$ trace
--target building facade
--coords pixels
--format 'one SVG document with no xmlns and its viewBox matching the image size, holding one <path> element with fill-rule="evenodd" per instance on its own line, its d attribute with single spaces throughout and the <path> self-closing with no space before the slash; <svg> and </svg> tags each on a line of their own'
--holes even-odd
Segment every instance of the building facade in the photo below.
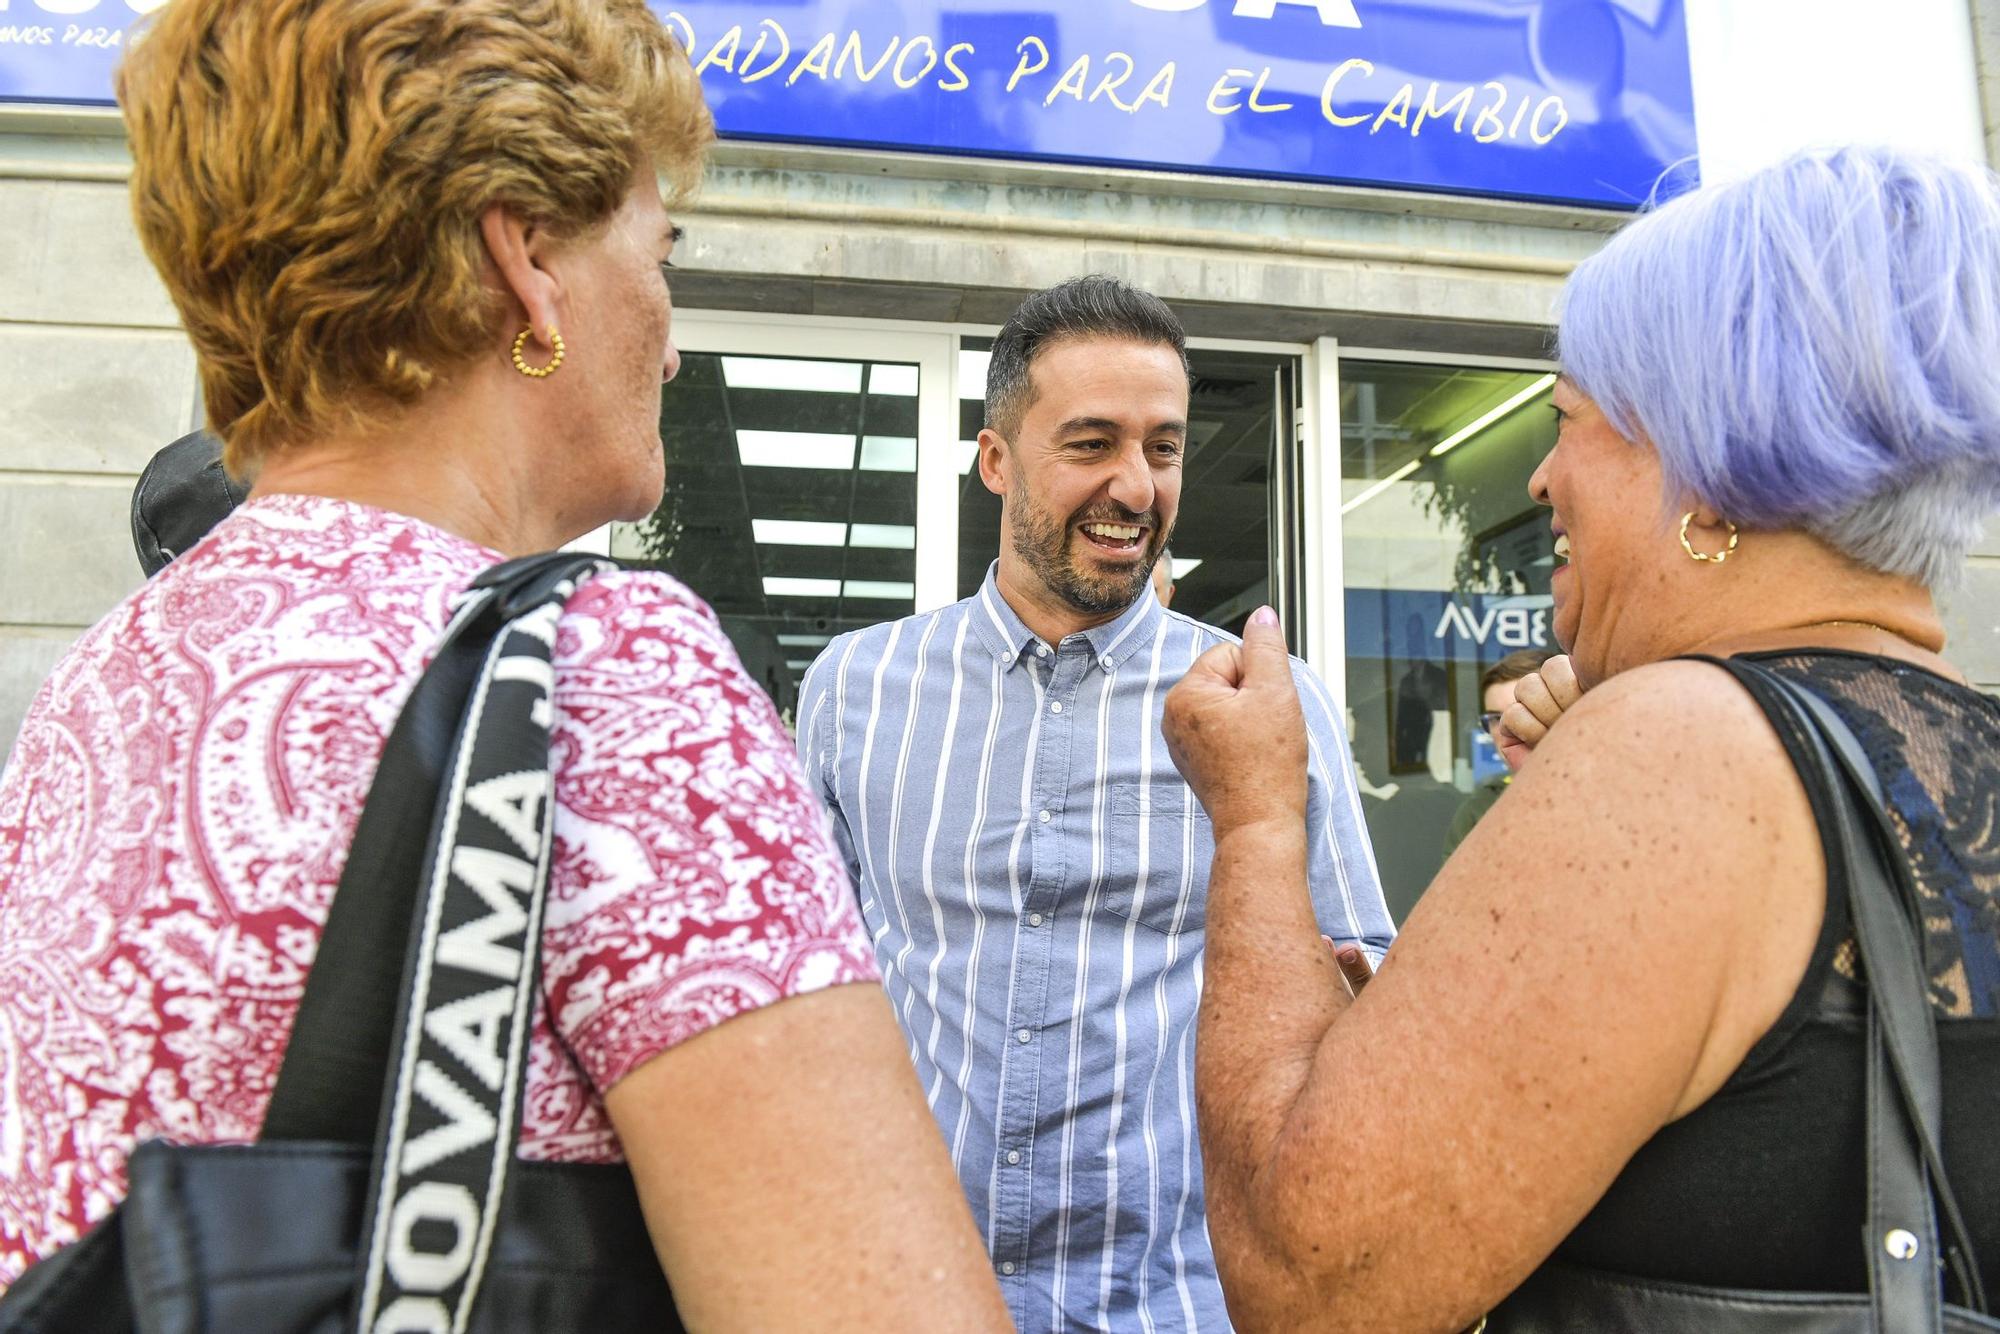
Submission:
<svg viewBox="0 0 2000 1334">
<path fill-rule="evenodd" d="M 1392 901 L 1405 909 L 1442 861 L 1441 834 L 1464 794 L 1497 763 L 1476 727 L 1478 669 L 1512 648 L 1546 645 L 1550 541 L 1524 483 L 1554 434 L 1547 403 L 1552 305 L 1566 274 L 1619 226 L 1645 192 L 1606 170 L 1696 155 L 1704 178 L 1733 175 L 1799 146 L 1864 138 L 1975 156 L 2000 152 L 1998 0 L 1906 0 L 1894 8 L 1847 0 L 1097 0 L 1073 5 L 817 0 L 803 7 L 686 0 L 658 6 L 696 54 L 725 132 L 676 259 L 677 338 L 686 360 L 662 413 L 670 492 L 652 520 L 595 536 L 616 555 L 665 564 L 712 601 L 752 672 L 785 708 L 817 647 L 845 629 L 949 602 L 975 588 L 997 550 L 999 507 L 970 470 L 987 347 L 1021 295 L 1083 271 L 1117 274 L 1166 298 L 1196 339 L 1188 480 L 1175 550 L 1176 609 L 1232 628 L 1267 600 L 1346 706 L 1372 831 Z M 125 190 L 128 161 L 114 110 L 46 101 L 49 75 L 15 39 L 37 24 L 71 45 L 124 29 L 138 0 L 0 0 L 0 176 L 0 533 L 0 750 L 43 675 L 72 639 L 140 581 L 126 519 L 133 477 L 155 449 L 199 422 L 193 355 L 133 233 Z M 1951 599 L 1952 653 L 1986 688 L 2000 689 L 2000 531 L 1994 532 Z M 1140 131 L 1162 64 L 1177 64 L 1176 118 Z M 1291 66 L 1302 33 L 1320 43 L 1310 77 Z M 1418 20 L 1406 48 L 1356 45 Z M 1483 52 L 1523 51 L 1521 67 L 1482 69 Z M 952 96 L 981 109 L 981 125 L 960 125 Z M 1449 52 L 1426 74 L 1412 49 Z"/>
</svg>

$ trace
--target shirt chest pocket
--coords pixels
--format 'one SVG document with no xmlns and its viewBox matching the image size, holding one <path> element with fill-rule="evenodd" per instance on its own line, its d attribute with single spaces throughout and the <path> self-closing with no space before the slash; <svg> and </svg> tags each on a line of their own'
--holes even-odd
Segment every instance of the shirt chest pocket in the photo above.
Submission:
<svg viewBox="0 0 2000 1334">
<path fill-rule="evenodd" d="M 1199 932 L 1204 927 L 1207 879 L 1215 845 L 1210 820 L 1179 775 L 1170 769 L 1149 779 L 1114 784 L 1107 794 L 1106 866 L 1100 902 L 1115 915 L 1165 935 Z"/>
</svg>

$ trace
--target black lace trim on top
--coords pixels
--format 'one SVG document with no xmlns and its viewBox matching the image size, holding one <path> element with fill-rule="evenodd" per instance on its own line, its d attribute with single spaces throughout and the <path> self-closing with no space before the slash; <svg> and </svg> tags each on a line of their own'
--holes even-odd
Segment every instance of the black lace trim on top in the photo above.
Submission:
<svg viewBox="0 0 2000 1334">
<path fill-rule="evenodd" d="M 1902 660 L 1835 650 L 1810 649 L 1744 655 L 1815 691 L 1830 703 L 1854 731 L 1882 779 L 1893 821 L 1912 867 L 1921 902 L 1931 1000 L 1941 1019 L 2000 1018 L 2000 701 Z M 1835 970 L 1852 979 L 1856 962 L 1851 936 L 1846 934 L 1832 959 Z"/>
</svg>

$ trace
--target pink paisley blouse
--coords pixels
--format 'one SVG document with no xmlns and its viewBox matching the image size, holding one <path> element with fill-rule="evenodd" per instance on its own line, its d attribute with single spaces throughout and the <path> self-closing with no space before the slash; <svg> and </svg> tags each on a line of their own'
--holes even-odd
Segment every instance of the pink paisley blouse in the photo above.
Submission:
<svg viewBox="0 0 2000 1334">
<path fill-rule="evenodd" d="M 497 554 L 410 518 L 321 498 L 282 495 L 251 502 L 85 634 L 35 697 L 0 783 L 0 1285 L 86 1230 L 123 1198 L 127 1155 L 137 1141 L 230 1142 L 256 1137 L 349 843 L 387 735 L 447 616 L 448 600 Z M 603 1162 L 621 1157 L 601 1096 L 649 1058 L 738 1014 L 816 989 L 878 976 L 854 897 L 772 704 L 747 678 L 710 610 L 672 577 L 631 571 L 593 578 L 571 600 L 556 644 L 555 845 L 520 1150 L 527 1159 Z"/>
</svg>

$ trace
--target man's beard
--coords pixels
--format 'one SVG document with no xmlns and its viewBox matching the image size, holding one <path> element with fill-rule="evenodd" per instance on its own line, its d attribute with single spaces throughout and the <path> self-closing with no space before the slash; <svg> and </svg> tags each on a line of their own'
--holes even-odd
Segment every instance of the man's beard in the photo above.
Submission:
<svg viewBox="0 0 2000 1334">
<path fill-rule="evenodd" d="M 1115 503 L 1093 505 L 1077 511 L 1066 521 L 1059 524 L 1018 491 L 1007 499 L 1013 550 L 1044 585 L 1074 609 L 1089 615 L 1106 615 L 1124 610 L 1140 597 L 1170 536 L 1159 523 L 1157 511 L 1135 512 Z M 1150 535 L 1144 555 L 1127 573 L 1092 573 L 1079 567 L 1072 550 L 1071 532 L 1083 522 L 1100 522 L 1145 527 Z"/>
</svg>

